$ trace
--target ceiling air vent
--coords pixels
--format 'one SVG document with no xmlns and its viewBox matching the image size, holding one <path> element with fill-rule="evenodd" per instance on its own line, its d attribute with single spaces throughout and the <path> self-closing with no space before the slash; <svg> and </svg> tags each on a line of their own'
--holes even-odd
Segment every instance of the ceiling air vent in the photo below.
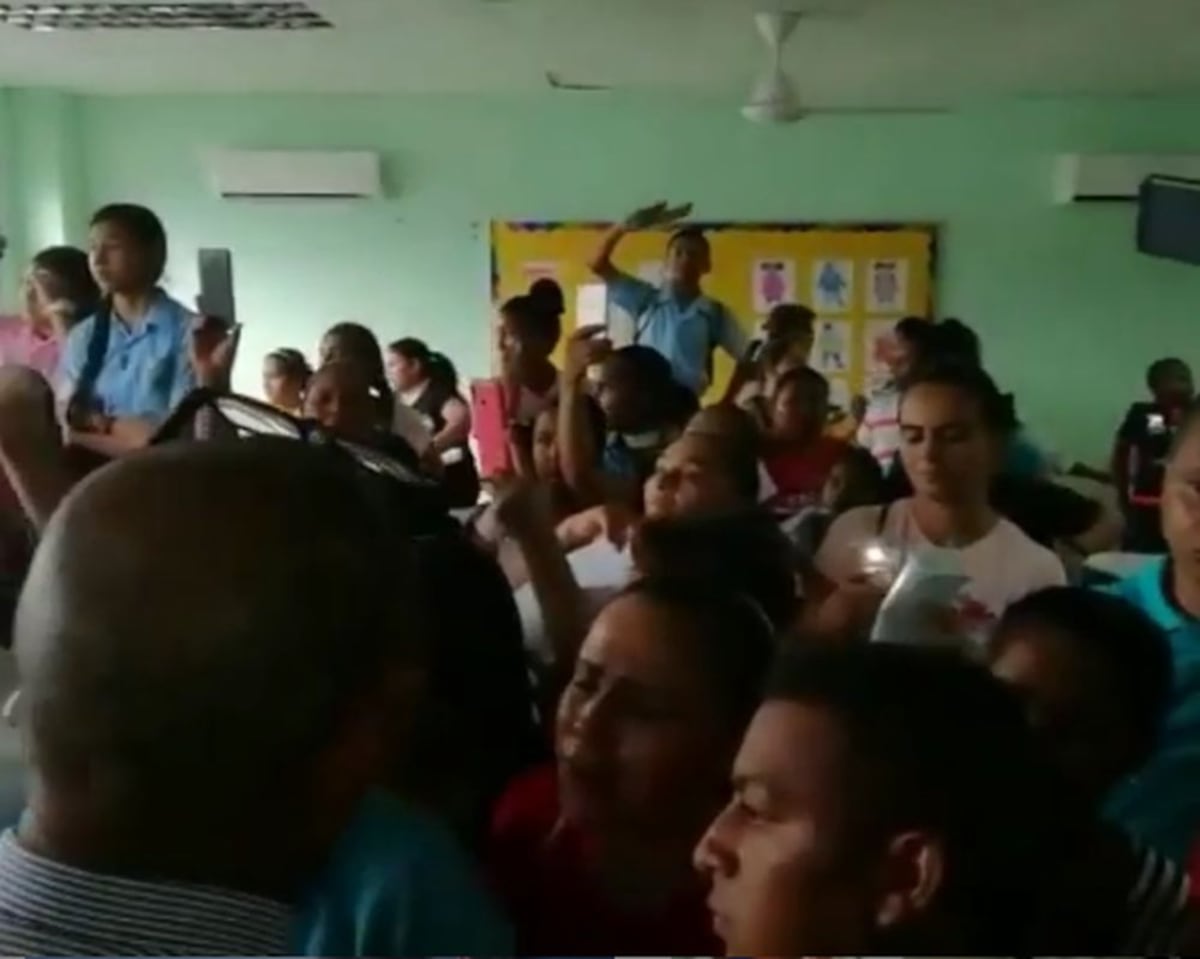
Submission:
<svg viewBox="0 0 1200 959">
<path fill-rule="evenodd" d="M 37 3 L 0 3 L 0 24 L 35 31 L 80 30 L 303 30 L 331 28 L 333 24 L 302 1 L 274 0 L 274 2 L 221 2 Z"/>
</svg>

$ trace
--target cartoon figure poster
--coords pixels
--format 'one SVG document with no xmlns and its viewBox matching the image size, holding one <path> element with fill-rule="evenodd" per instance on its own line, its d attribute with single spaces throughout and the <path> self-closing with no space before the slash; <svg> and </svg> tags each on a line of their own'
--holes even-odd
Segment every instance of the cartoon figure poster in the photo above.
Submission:
<svg viewBox="0 0 1200 959">
<path fill-rule="evenodd" d="M 869 272 L 867 288 L 867 308 L 869 312 L 901 314 L 907 312 L 908 292 L 908 262 L 904 259 L 874 259 L 869 262 Z"/>
<path fill-rule="evenodd" d="M 820 319 L 817 324 L 812 359 L 814 367 L 820 372 L 826 375 L 846 374 L 850 368 L 850 325 L 849 321 Z"/>
<path fill-rule="evenodd" d="M 789 260 L 776 259 L 755 261 L 752 280 L 754 312 L 759 315 L 768 314 L 775 306 L 795 301 L 795 276 L 794 263 Z"/>
<path fill-rule="evenodd" d="M 864 365 L 868 385 L 877 386 L 891 378 L 890 366 L 895 346 L 895 320 L 871 318 L 866 321 L 864 329 Z"/>
<path fill-rule="evenodd" d="M 811 304 L 817 313 L 848 313 L 852 307 L 854 267 L 853 260 L 817 259 L 813 264 Z"/>
</svg>

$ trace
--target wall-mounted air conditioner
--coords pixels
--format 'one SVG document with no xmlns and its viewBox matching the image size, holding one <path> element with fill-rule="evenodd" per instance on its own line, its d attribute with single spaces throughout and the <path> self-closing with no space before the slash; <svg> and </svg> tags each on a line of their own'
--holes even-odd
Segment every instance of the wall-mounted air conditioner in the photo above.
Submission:
<svg viewBox="0 0 1200 959">
<path fill-rule="evenodd" d="M 1054 201 L 1060 204 L 1099 201 L 1136 201 L 1142 181 L 1152 175 L 1165 175 L 1185 178 L 1200 179 L 1200 154 L 1070 154 L 1057 156 L 1054 181 Z"/>
<path fill-rule="evenodd" d="M 211 183 L 218 194 L 226 198 L 257 198 L 318 200 L 375 198 L 383 193 L 380 155 L 373 152 L 338 151 L 273 151 L 217 150 L 207 154 L 205 161 Z"/>
</svg>

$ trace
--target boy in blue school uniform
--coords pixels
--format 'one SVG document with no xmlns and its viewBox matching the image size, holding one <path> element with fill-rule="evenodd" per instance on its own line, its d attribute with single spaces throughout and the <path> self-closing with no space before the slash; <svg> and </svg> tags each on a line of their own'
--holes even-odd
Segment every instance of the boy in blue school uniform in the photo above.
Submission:
<svg viewBox="0 0 1200 959">
<path fill-rule="evenodd" d="M 1109 816 L 1138 837 L 1181 864 L 1200 833 L 1200 405 L 1193 404 L 1180 419 L 1173 446 L 1165 459 L 1161 496 L 1162 528 L 1169 555 L 1150 562 L 1135 575 L 1110 587 L 1111 591 L 1140 607 L 1165 630 L 1170 647 L 1174 672 L 1173 694 L 1159 745 L 1147 763 L 1114 793 L 1108 807 Z"/>
<path fill-rule="evenodd" d="M 708 239 L 698 227 L 678 228 L 668 243 L 662 287 L 656 287 L 619 269 L 611 260 L 619 244 L 628 232 L 673 226 L 692 211 L 690 203 L 670 210 L 664 202 L 637 211 L 612 228 L 605 236 L 589 267 L 607 285 L 610 301 L 634 319 L 635 343 L 653 348 L 670 362 L 675 379 L 700 397 L 711 383 L 713 352 L 720 347 L 736 361 L 742 361 L 749 340 L 726 305 L 704 294 L 701 281 L 711 269 L 711 249 Z"/>
</svg>

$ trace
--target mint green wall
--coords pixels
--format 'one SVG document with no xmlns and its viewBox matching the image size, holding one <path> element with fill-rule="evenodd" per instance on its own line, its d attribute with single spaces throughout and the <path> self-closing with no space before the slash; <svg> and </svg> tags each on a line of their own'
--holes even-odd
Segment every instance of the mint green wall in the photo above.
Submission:
<svg viewBox="0 0 1200 959">
<path fill-rule="evenodd" d="M 1174 352 L 1200 363 L 1200 269 L 1142 258 L 1133 251 L 1132 205 L 1054 207 L 1050 201 L 1051 156 L 1060 151 L 1200 152 L 1197 101 L 1094 101 L 997 104 L 943 117 L 818 118 L 794 126 L 765 128 L 743 122 L 733 104 L 634 96 L 480 97 L 64 97 L 12 90 L 7 128 L 39 131 L 17 151 L 30 178 L 6 191 L 24 198 L 26 247 L 49 238 L 32 209 L 59 208 L 79 238 L 85 209 L 111 199 L 148 202 L 166 218 L 174 242 L 170 283 L 182 297 L 194 294 L 193 252 L 200 245 L 229 245 L 235 250 L 239 297 L 247 329 L 238 385 L 255 389 L 259 354 L 288 343 L 312 350 L 323 327 L 343 318 L 365 321 L 385 337 L 420 335 L 456 357 L 467 375 L 487 370 L 489 309 L 487 223 L 492 218 L 599 219 L 653 198 L 694 199 L 699 216 L 720 220 L 933 220 L 944 224 L 939 290 L 941 312 L 960 315 L 981 331 L 990 368 L 1018 395 L 1022 414 L 1037 433 L 1070 456 L 1100 459 L 1120 410 L 1140 390 L 1143 367 L 1155 356 Z M 229 203 L 215 197 L 205 182 L 201 151 L 219 146 L 370 148 L 386 153 L 391 194 L 387 201 L 345 206 Z M 0 177 L 13 170 L 0 108 Z"/>
</svg>

